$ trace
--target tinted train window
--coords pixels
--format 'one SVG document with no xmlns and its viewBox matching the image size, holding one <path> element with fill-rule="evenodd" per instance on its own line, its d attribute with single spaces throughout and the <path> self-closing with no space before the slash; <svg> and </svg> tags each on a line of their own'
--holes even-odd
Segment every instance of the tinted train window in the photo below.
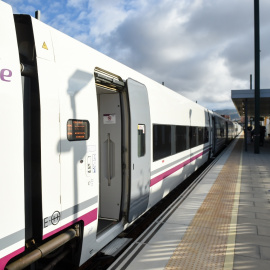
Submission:
<svg viewBox="0 0 270 270">
<path fill-rule="evenodd" d="M 223 134 L 225 134 L 224 127 L 220 127 L 220 137 L 222 137 L 222 139 L 225 135 Z"/>
<path fill-rule="evenodd" d="M 200 127 L 180 126 L 172 125 L 174 126 L 166 125 L 153 125 L 153 162 L 158 160 L 181 152 L 205 143 L 209 142 L 209 127 Z"/>
<path fill-rule="evenodd" d="M 197 136 L 198 138 L 197 133 L 197 127 L 190 127 L 190 148 L 192 148 L 198 145 L 197 142 Z"/>
<path fill-rule="evenodd" d="M 143 124 L 139 124 L 138 127 L 138 157 L 141 157 L 145 155 L 145 125 Z"/>
<path fill-rule="evenodd" d="M 198 145 L 200 145 L 204 143 L 204 128 L 202 127 L 198 127 Z"/>
<path fill-rule="evenodd" d="M 70 142 L 71 141 L 88 140 L 90 135 L 90 128 L 89 121 L 85 120 L 71 119 L 67 121 L 67 138 Z"/>
<path fill-rule="evenodd" d="M 166 157 L 171 155 L 171 126 L 167 125 L 153 125 L 153 160 L 155 161 Z"/>
<path fill-rule="evenodd" d="M 176 126 L 175 131 L 175 139 L 176 149 L 176 153 L 180 153 L 179 152 L 189 149 L 186 147 L 188 146 L 187 141 L 187 127 L 185 126 Z"/>
<path fill-rule="evenodd" d="M 209 134 L 208 127 L 204 127 L 204 143 L 210 142 L 209 141 Z"/>
</svg>

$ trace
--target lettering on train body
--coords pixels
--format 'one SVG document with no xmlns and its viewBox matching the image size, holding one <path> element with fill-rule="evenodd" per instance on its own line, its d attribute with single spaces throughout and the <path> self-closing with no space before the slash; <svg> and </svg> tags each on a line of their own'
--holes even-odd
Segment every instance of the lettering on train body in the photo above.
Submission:
<svg viewBox="0 0 270 270">
<path fill-rule="evenodd" d="M 0 80 L 6 82 L 11 82 L 12 72 L 10 69 L 7 69 L 3 68 L 5 69 L 0 69 Z"/>
</svg>

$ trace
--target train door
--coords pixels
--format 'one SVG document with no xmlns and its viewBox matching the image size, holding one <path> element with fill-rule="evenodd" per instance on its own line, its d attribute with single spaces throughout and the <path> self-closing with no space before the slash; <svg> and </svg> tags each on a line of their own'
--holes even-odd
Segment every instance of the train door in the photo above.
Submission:
<svg viewBox="0 0 270 270">
<path fill-rule="evenodd" d="M 121 180 L 121 117 L 119 93 L 107 93 L 99 95 L 99 123 L 100 157 L 100 203 L 100 217 L 109 219 L 118 220 L 120 211 L 121 187 L 122 189 Z"/>
<path fill-rule="evenodd" d="M 128 217 L 128 222 L 131 222 L 146 210 L 148 204 L 150 185 L 150 115 L 148 95 L 145 85 L 128 78 L 127 83 L 130 112 L 130 187 Z"/>
<path fill-rule="evenodd" d="M 150 186 L 150 114 L 147 90 L 144 85 L 131 79 L 127 80 L 126 84 L 116 75 L 98 68 L 97 67 L 95 75 L 99 114 L 99 149 L 100 155 L 99 159 L 100 163 L 99 198 L 99 210 L 98 233 L 119 222 L 121 215 L 121 205 L 125 205 L 121 201 L 122 197 L 128 203 L 127 210 L 128 215 L 127 219 L 130 223 L 147 209 Z M 129 155 L 128 161 L 123 162 L 123 156 L 122 149 L 128 149 Z M 130 173 L 123 178 L 123 163 L 126 163 L 126 172 Z M 127 102 L 129 106 L 126 106 Z"/>
<path fill-rule="evenodd" d="M 212 116 L 212 151 L 213 155 L 215 155 L 216 149 L 216 123 L 215 118 L 216 117 Z"/>
<path fill-rule="evenodd" d="M 98 233 L 102 232 L 106 229 L 115 224 L 120 220 L 120 216 L 122 192 L 122 125 L 120 92 L 124 85 L 121 78 L 113 74 L 98 68 L 95 68 L 95 78 L 98 104 L 99 122 L 99 162 L 100 166 L 99 175 L 99 198 L 98 229 Z"/>
</svg>

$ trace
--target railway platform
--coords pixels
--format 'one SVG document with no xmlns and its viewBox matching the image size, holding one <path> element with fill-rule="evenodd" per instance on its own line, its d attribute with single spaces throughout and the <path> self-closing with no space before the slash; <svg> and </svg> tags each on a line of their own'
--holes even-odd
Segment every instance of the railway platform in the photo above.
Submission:
<svg viewBox="0 0 270 270">
<path fill-rule="evenodd" d="M 260 147 L 260 154 L 254 154 L 254 144 L 249 144 L 246 152 L 244 148 L 244 137 L 240 135 L 218 158 L 215 164 L 185 198 L 181 198 L 155 221 L 151 227 L 119 257 L 109 269 L 201 269 L 258 269 L 256 270 L 270 269 L 270 140 L 266 140 L 263 147 Z"/>
</svg>

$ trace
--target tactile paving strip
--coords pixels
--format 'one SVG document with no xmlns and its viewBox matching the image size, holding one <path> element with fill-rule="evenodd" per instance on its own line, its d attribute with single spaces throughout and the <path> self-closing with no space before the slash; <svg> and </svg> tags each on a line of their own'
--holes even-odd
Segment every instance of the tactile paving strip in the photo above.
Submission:
<svg viewBox="0 0 270 270">
<path fill-rule="evenodd" d="M 228 160 L 218 176 L 208 195 L 199 209 L 180 243 L 174 252 L 165 269 L 169 270 L 176 269 L 208 269 L 223 269 L 227 247 L 228 235 L 230 230 L 232 213 L 234 203 L 236 186 L 238 177 L 240 159 L 242 148 L 242 140 L 239 140 L 235 146 Z"/>
</svg>

